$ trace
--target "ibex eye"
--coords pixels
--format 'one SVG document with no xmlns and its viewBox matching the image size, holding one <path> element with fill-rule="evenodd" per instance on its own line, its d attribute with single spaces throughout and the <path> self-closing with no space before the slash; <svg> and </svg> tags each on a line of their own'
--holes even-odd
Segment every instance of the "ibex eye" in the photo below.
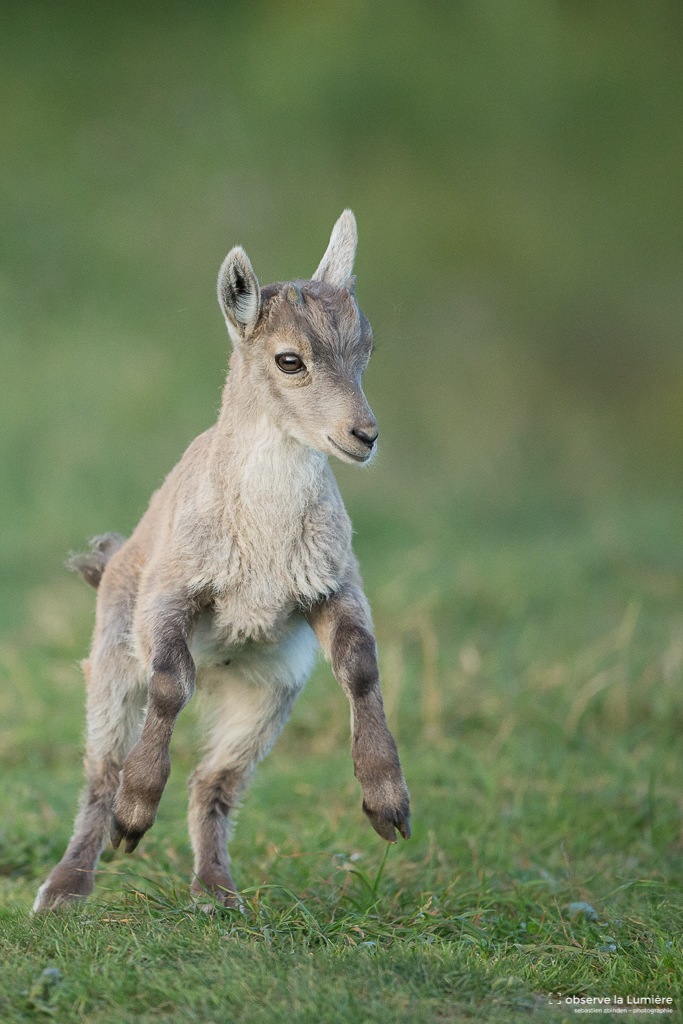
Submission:
<svg viewBox="0 0 683 1024">
<path fill-rule="evenodd" d="M 300 357 L 296 353 L 290 352 L 286 352 L 276 355 L 275 360 L 277 365 L 280 370 L 289 374 L 293 374 L 305 369 L 305 365 Z"/>
</svg>

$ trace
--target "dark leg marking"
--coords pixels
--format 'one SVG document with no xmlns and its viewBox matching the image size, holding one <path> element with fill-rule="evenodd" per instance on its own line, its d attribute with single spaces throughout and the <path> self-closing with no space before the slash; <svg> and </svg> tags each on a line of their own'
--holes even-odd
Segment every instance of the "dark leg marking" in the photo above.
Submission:
<svg viewBox="0 0 683 1024">
<path fill-rule="evenodd" d="M 154 822 L 162 793 L 170 773 L 170 743 L 177 716 L 193 695 L 195 679 L 195 668 L 183 631 L 174 623 L 161 633 L 152 661 L 152 672 L 150 680 L 148 709 L 140 740 L 124 761 L 120 786 L 114 802 L 111 825 L 111 841 L 116 849 L 125 838 L 125 849 L 128 854 L 135 849 L 142 837 Z"/>
</svg>

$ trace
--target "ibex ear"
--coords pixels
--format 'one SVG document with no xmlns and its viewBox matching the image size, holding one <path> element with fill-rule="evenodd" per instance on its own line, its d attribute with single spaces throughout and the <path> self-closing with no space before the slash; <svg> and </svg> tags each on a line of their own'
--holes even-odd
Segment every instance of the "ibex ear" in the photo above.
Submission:
<svg viewBox="0 0 683 1024">
<path fill-rule="evenodd" d="M 261 312 L 261 293 L 259 283 L 246 252 L 238 245 L 230 251 L 223 262 L 219 272 L 217 286 L 218 301 L 223 312 L 228 330 L 232 340 L 236 344 L 244 340 L 251 334 Z"/>
<path fill-rule="evenodd" d="M 341 287 L 345 285 L 352 274 L 357 242 L 357 229 L 356 222 L 353 212 L 347 208 L 338 219 L 333 229 L 328 246 L 322 259 L 312 278 L 336 287 Z"/>
</svg>

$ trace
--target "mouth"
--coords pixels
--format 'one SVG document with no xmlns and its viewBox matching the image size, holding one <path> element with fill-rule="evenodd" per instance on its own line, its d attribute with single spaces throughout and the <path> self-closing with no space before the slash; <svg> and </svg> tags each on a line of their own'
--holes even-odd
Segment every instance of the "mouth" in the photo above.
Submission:
<svg viewBox="0 0 683 1024">
<path fill-rule="evenodd" d="M 352 452 L 335 442 L 328 434 L 326 439 L 340 452 L 341 452 L 349 458 L 358 463 L 364 463 L 368 461 L 373 453 L 374 448 L 366 453 L 364 454 L 360 454 Z"/>
</svg>

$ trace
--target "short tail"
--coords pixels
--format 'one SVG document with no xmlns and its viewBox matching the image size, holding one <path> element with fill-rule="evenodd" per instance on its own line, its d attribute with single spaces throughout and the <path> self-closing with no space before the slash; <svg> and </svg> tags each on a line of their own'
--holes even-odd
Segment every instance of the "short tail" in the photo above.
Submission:
<svg viewBox="0 0 683 1024">
<path fill-rule="evenodd" d="M 68 570 L 79 572 L 86 582 L 96 589 L 99 585 L 103 572 L 108 562 L 114 553 L 120 549 L 127 539 L 118 533 L 111 532 L 94 538 L 90 543 L 91 551 L 85 554 L 77 554 L 70 556 L 66 563 Z"/>
</svg>

